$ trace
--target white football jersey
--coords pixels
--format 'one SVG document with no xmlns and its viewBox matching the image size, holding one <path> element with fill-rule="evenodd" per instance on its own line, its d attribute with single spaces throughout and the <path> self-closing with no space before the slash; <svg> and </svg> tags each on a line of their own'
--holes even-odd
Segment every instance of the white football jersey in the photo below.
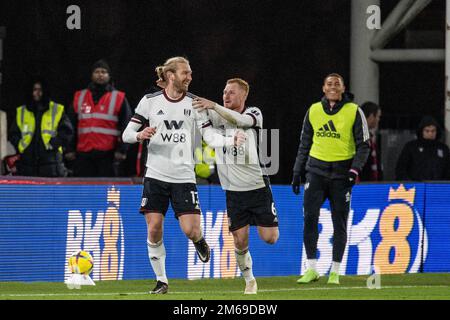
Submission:
<svg viewBox="0 0 450 320">
<path fill-rule="evenodd" d="M 212 122 L 214 128 L 224 135 L 233 135 L 236 129 L 243 130 L 247 136 L 246 144 L 239 147 L 234 146 L 230 147 L 215 148 L 217 168 L 222 188 L 231 191 L 249 191 L 265 187 L 264 173 L 259 160 L 258 149 L 261 138 L 260 131 L 263 127 L 263 117 L 259 108 L 253 107 L 249 107 L 245 109 L 244 113 L 253 117 L 255 123 L 252 128 L 242 129 L 224 119 L 214 111 L 209 110 L 208 113 L 209 118 Z"/>
<path fill-rule="evenodd" d="M 188 93 L 183 97 L 178 100 L 173 100 L 168 97 L 164 90 L 144 96 L 138 105 L 135 112 L 149 122 L 149 127 L 156 127 L 156 134 L 148 141 L 148 152 L 146 177 L 172 183 L 196 183 L 195 172 L 194 170 L 195 164 L 193 157 L 195 134 L 199 132 L 196 128 L 200 129 L 211 126 L 211 122 L 208 118 L 206 112 L 198 112 L 192 108 L 192 103 L 193 95 Z"/>
</svg>

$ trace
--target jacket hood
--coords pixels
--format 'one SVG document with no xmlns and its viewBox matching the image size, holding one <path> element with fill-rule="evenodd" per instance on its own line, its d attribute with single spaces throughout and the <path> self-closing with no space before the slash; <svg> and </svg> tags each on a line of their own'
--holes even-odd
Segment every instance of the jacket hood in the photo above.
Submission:
<svg viewBox="0 0 450 320">
<path fill-rule="evenodd" d="M 424 127 L 426 127 L 432 125 L 436 127 L 436 130 L 437 132 L 435 141 L 439 140 L 441 136 L 442 132 L 442 130 L 439 124 L 435 119 L 434 117 L 430 116 L 424 116 L 421 120 L 419 124 L 418 128 L 416 132 L 418 139 L 423 139 L 423 134 L 422 134 Z"/>
<path fill-rule="evenodd" d="M 350 92 L 345 92 L 343 95 L 343 96 L 347 103 L 348 102 L 353 102 L 354 98 L 354 94 Z"/>
</svg>

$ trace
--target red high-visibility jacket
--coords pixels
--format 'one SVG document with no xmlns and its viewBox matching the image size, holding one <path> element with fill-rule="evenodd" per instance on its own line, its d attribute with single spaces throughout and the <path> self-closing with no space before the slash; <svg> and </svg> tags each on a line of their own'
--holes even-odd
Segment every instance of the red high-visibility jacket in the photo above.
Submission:
<svg viewBox="0 0 450 320">
<path fill-rule="evenodd" d="M 78 115 L 78 126 L 77 131 L 78 135 L 77 152 L 88 152 L 92 150 L 107 151 L 114 150 L 116 146 L 121 133 L 117 128 L 120 109 L 125 97 L 125 93 L 117 90 L 106 92 L 96 104 L 94 103 L 91 91 L 87 89 L 75 92 L 73 104 L 75 113 Z"/>
</svg>

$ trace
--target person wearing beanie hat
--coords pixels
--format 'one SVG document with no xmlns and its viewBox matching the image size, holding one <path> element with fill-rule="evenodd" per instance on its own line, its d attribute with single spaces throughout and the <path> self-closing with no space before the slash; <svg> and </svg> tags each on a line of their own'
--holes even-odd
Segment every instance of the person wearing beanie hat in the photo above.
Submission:
<svg viewBox="0 0 450 320">
<path fill-rule="evenodd" d="M 91 68 L 91 73 L 94 73 L 98 68 L 106 70 L 108 74 L 111 74 L 111 70 L 109 65 L 105 60 L 101 59 L 100 59 L 93 64 Z"/>
<path fill-rule="evenodd" d="M 119 176 L 118 164 L 125 159 L 129 144 L 122 143 L 121 136 L 131 117 L 131 109 L 123 91 L 116 90 L 111 81 L 111 68 L 105 60 L 100 59 L 91 66 L 91 82 L 88 87 L 75 93 L 70 115 L 73 125 L 78 130 L 71 145 L 71 152 L 66 153 L 66 160 L 73 161 L 74 176 L 81 177 L 108 177 Z"/>
<path fill-rule="evenodd" d="M 407 142 L 403 148 L 396 165 L 396 180 L 402 181 L 406 181 L 410 180 L 414 181 L 437 180 L 450 180 L 450 152 L 447 145 L 439 141 L 442 131 L 437 121 L 432 116 L 426 116 L 420 121 L 417 132 L 417 139 Z"/>
</svg>

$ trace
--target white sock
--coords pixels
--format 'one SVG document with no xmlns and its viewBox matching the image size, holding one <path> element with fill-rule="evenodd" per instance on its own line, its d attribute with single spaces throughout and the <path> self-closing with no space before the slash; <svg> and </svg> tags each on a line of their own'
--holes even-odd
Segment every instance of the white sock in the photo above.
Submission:
<svg viewBox="0 0 450 320">
<path fill-rule="evenodd" d="M 333 260 L 332 264 L 331 271 L 332 272 L 339 274 L 340 264 L 339 262 L 334 262 Z"/>
<path fill-rule="evenodd" d="M 255 279 L 253 274 L 252 267 L 252 259 L 249 251 L 248 248 L 243 250 L 242 250 L 235 248 L 235 254 L 238 265 L 246 282 L 248 282 Z"/>
<path fill-rule="evenodd" d="M 157 280 L 168 284 L 168 280 L 166 274 L 165 266 L 166 252 L 165 247 L 162 240 L 157 243 L 151 243 L 148 239 L 147 241 L 148 253 L 149 259 L 153 269 L 154 273 L 156 274 Z"/>
<path fill-rule="evenodd" d="M 307 259 L 307 269 L 310 269 L 316 271 L 316 269 L 317 259 Z"/>
</svg>

